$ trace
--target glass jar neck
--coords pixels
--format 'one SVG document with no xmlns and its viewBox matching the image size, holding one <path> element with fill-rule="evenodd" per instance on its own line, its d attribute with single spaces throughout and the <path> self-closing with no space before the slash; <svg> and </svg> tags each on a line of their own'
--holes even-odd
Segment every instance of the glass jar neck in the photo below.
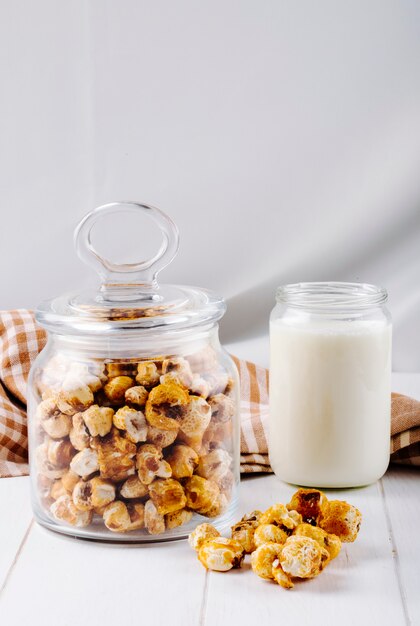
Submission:
<svg viewBox="0 0 420 626">
<path fill-rule="evenodd" d="M 370 284 L 362 283 L 332 282 L 307 282 L 284 285 L 278 288 L 276 294 L 277 303 L 300 310 L 321 315 L 326 315 L 353 312 L 360 312 L 384 306 L 388 297 L 385 289 Z"/>
<path fill-rule="evenodd" d="M 162 333 L 154 333 L 134 332 L 101 336 L 89 336 L 63 335 L 49 332 L 48 343 L 61 351 L 66 353 L 69 357 L 78 355 L 104 359 L 103 358 L 128 360 L 144 357 L 150 359 L 173 354 L 180 356 L 187 355 L 200 350 L 210 344 L 217 349 L 220 345 L 217 323 L 195 328 Z"/>
</svg>

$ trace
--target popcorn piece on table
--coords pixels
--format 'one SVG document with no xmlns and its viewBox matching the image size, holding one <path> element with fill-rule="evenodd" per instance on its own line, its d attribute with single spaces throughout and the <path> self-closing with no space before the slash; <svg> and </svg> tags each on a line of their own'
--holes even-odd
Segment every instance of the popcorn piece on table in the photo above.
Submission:
<svg viewBox="0 0 420 626">
<path fill-rule="evenodd" d="M 250 522 L 245 521 L 241 521 L 231 527 L 231 534 L 232 538 L 239 542 L 242 546 L 246 554 L 252 553 L 257 547 L 254 540 L 254 534 L 256 529 L 254 525 Z"/>
<path fill-rule="evenodd" d="M 206 569 L 223 572 L 227 571 L 233 568 L 240 568 L 245 554 L 241 545 L 233 539 L 218 537 L 214 539 L 208 539 L 202 544 L 198 550 L 198 558 Z"/>
<path fill-rule="evenodd" d="M 196 527 L 194 531 L 189 535 L 188 539 L 189 545 L 197 552 L 201 546 L 206 540 L 221 536 L 219 532 L 215 527 L 208 523 L 202 523 Z"/>
<path fill-rule="evenodd" d="M 317 525 L 323 505 L 327 502 L 327 498 L 324 493 L 316 489 L 308 489 L 300 488 L 292 497 L 290 502 L 286 505 L 288 510 L 294 510 L 301 514 L 303 522 L 309 523 L 313 525 Z"/>
<path fill-rule="evenodd" d="M 309 537 L 291 535 L 287 540 L 283 547 L 279 556 L 279 561 L 284 572 L 290 576 L 304 579 L 316 577 L 322 570 L 324 560 L 329 558 L 329 554 L 313 539 Z"/>
<path fill-rule="evenodd" d="M 293 532 L 293 535 L 298 536 L 304 536 L 309 537 L 317 541 L 320 546 L 328 551 L 330 560 L 334 559 L 339 553 L 341 549 L 341 541 L 337 535 L 328 533 L 321 528 L 307 523 L 302 523 L 297 526 Z"/>
<path fill-rule="evenodd" d="M 273 579 L 272 567 L 275 560 L 280 558 L 284 544 L 269 543 L 259 546 L 251 555 L 251 563 L 252 569 L 258 576 L 267 580 Z"/>
<path fill-rule="evenodd" d="M 319 521 L 319 526 L 327 532 L 336 535 L 342 542 L 355 542 L 359 531 L 362 519 L 362 515 L 358 509 L 344 501 L 332 500 L 323 504 Z"/>
<path fill-rule="evenodd" d="M 288 536 L 286 532 L 280 527 L 273 524 L 261 524 L 255 529 L 254 536 L 254 542 L 256 547 L 269 543 L 273 543 L 280 544 L 285 543 Z"/>
<path fill-rule="evenodd" d="M 277 503 L 267 509 L 261 516 L 259 520 L 259 524 L 274 524 L 288 530 L 293 530 L 302 521 L 300 515 L 292 514 L 282 503 Z"/>
</svg>

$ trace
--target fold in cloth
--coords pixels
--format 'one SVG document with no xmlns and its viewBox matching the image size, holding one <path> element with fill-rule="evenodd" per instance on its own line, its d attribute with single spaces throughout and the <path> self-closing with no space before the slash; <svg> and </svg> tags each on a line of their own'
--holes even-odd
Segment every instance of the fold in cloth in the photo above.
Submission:
<svg viewBox="0 0 420 626">
<path fill-rule="evenodd" d="M 37 326 L 32 311 L 22 309 L 11 311 L 0 311 L 0 477 L 26 475 L 28 471 L 27 455 L 28 445 L 26 417 L 26 393 L 28 376 L 31 364 L 46 342 L 46 332 Z M 241 416 L 241 473 L 271 472 L 268 456 L 268 370 L 253 363 L 234 358 L 240 376 L 241 390 L 240 412 Z M 392 399 L 391 443 L 391 462 L 420 466 L 420 401 L 393 392 Z"/>
</svg>

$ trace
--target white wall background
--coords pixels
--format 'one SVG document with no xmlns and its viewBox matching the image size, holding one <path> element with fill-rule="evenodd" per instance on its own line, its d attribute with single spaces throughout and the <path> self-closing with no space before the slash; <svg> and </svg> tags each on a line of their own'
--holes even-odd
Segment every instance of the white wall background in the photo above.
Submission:
<svg viewBox="0 0 420 626">
<path fill-rule="evenodd" d="M 265 333 L 276 284 L 299 280 L 362 280 L 386 285 L 395 322 L 394 369 L 420 370 L 420 3 L 415 0 L 286 1 L 274 0 L 180 0 L 174 1 L 119 0 L 0 0 L 1 91 L 0 106 L 0 307 L 34 307 L 40 300 L 93 281 L 73 253 L 72 230 L 79 219 L 94 206 L 117 199 L 138 199 L 165 209 L 179 225 L 182 237 L 180 255 L 161 277 L 164 281 L 197 284 L 219 291 L 228 299 L 229 309 L 222 328 L 225 341 Z M 113 229 L 115 253 L 129 250 L 132 257 L 140 260 L 151 247 L 132 228 Z"/>
</svg>

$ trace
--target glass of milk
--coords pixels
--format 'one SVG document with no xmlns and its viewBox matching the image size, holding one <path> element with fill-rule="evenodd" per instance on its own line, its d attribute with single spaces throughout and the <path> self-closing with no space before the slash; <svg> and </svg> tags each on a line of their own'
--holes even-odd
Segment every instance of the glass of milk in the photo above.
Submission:
<svg viewBox="0 0 420 626">
<path fill-rule="evenodd" d="M 271 466 L 278 477 L 287 482 L 304 486 L 329 488 L 354 487 L 372 483 L 384 474 L 389 463 L 391 398 L 390 380 L 391 370 L 391 346 L 392 328 L 390 315 L 386 308 L 387 292 L 382 288 L 367 284 L 334 282 L 292 284 L 279 287 L 276 296 L 277 302 L 270 319 L 270 416 L 269 453 Z"/>
</svg>

